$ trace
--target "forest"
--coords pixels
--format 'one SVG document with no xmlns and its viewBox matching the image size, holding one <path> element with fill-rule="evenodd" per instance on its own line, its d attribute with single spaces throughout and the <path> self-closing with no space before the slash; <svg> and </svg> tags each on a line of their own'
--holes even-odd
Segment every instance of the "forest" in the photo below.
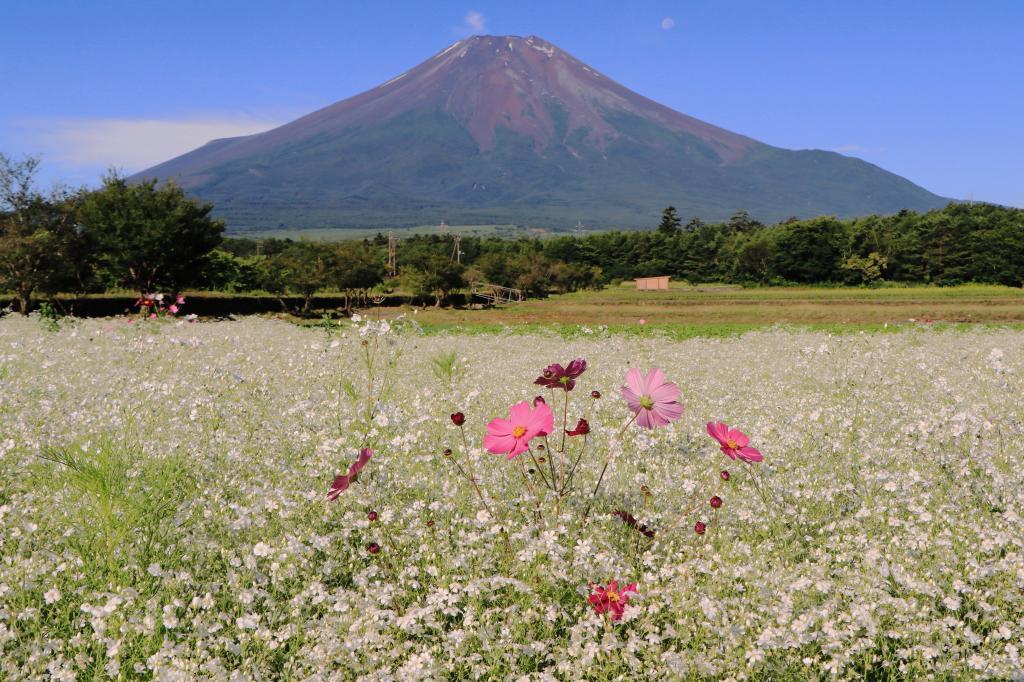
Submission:
<svg viewBox="0 0 1024 682">
<path fill-rule="evenodd" d="M 887 282 L 952 285 L 969 282 L 1024 286 L 1024 210 L 983 203 L 951 203 L 943 209 L 841 220 L 829 215 L 765 225 L 741 210 L 725 223 L 705 223 L 694 217 L 684 224 L 673 207 L 664 208 L 661 223 L 650 230 L 594 232 L 583 236 L 522 237 L 517 239 L 448 234 L 410 236 L 397 242 L 394 261 L 389 260 L 389 239 L 383 230 L 373 239 L 328 241 L 226 237 L 212 205 L 194 200 L 173 184 L 132 183 L 112 173 L 98 190 L 38 190 L 33 182 L 38 160 L 14 161 L 0 155 L 0 292 L 9 292 L 13 307 L 27 314 L 36 299 L 124 291 L 142 294 L 196 290 L 240 294 L 255 292 L 299 298 L 298 312 L 309 312 L 313 297 L 323 292 L 343 295 L 345 308 L 368 297 L 399 293 L 443 305 L 451 294 L 480 282 L 514 288 L 529 298 L 596 288 L 637 277 L 663 275 L 691 282 L 727 282 L 753 286 L 799 284 L 877 286 Z"/>
</svg>

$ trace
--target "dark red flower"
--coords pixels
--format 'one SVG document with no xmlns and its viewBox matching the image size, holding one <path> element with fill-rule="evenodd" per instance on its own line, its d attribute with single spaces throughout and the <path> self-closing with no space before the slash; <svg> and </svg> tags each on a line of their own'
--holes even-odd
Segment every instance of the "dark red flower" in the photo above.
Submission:
<svg viewBox="0 0 1024 682">
<path fill-rule="evenodd" d="M 721 507 L 723 502 L 721 498 L 717 495 L 710 498 L 709 503 L 711 507 L 717 509 Z"/>
<path fill-rule="evenodd" d="M 333 482 L 327 496 L 329 501 L 334 501 L 349 487 L 351 483 L 356 481 L 360 472 L 371 458 L 373 454 L 372 448 L 363 448 L 358 457 L 350 466 L 347 474 L 337 476 Z"/>
<path fill-rule="evenodd" d="M 380 549 L 381 549 L 379 544 L 375 542 L 368 543 L 367 549 L 370 554 L 375 554 L 379 553 Z"/>
<path fill-rule="evenodd" d="M 706 531 L 706 527 L 705 523 L 701 521 L 697 521 L 694 527 L 694 532 L 699 535 L 703 535 Z"/>
<path fill-rule="evenodd" d="M 549 365 L 533 383 L 552 389 L 559 388 L 570 392 L 575 386 L 575 381 L 587 368 L 586 359 L 578 358 L 573 360 L 565 367 L 557 363 Z"/>
<path fill-rule="evenodd" d="M 367 517 L 370 522 L 375 522 L 378 518 L 378 513 L 375 511 L 370 511 Z"/>
<path fill-rule="evenodd" d="M 600 399 L 602 394 L 598 391 L 594 389 L 591 393 L 591 397 L 594 399 Z"/>
<path fill-rule="evenodd" d="M 575 428 L 571 430 L 566 429 L 566 433 L 570 436 L 587 435 L 590 431 L 589 424 L 587 420 L 580 418 Z"/>
<path fill-rule="evenodd" d="M 372 457 L 373 453 L 372 449 L 368 448 L 362 448 L 356 461 L 352 463 L 349 469 L 349 475 L 352 480 L 355 481 L 361 471 Z"/>
<path fill-rule="evenodd" d="M 451 421 L 457 426 L 462 426 L 465 421 L 465 415 L 461 412 L 455 412 L 450 415 Z"/>
<path fill-rule="evenodd" d="M 348 475 L 338 475 L 332 483 L 327 496 L 329 501 L 333 501 L 348 488 L 351 482 Z"/>
<path fill-rule="evenodd" d="M 640 524 L 636 518 L 624 510 L 615 510 L 612 515 L 619 517 L 627 525 L 635 529 L 646 537 L 651 538 L 655 537 L 655 531 L 644 524 Z"/>
<path fill-rule="evenodd" d="M 730 474 L 728 470 L 724 470 L 720 472 L 720 476 L 723 481 L 729 481 L 730 479 Z"/>
</svg>

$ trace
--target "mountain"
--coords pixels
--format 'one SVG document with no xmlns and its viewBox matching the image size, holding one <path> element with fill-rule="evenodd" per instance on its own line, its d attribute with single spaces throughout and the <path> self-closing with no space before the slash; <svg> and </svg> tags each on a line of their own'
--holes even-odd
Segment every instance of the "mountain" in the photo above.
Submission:
<svg viewBox="0 0 1024 682">
<path fill-rule="evenodd" d="M 575 225 L 578 220 L 595 227 L 653 226 L 663 208 L 672 203 L 683 217 L 698 216 L 707 221 L 724 219 L 742 208 L 763 221 L 828 214 L 844 217 L 939 207 L 948 201 L 868 162 L 827 151 L 780 149 L 687 116 L 629 90 L 548 42 L 536 37 L 476 36 L 455 43 L 423 63 L 377 87 L 261 134 L 217 140 L 133 176 L 174 180 L 197 197 L 213 202 L 233 232 L 250 229 L 391 226 L 434 224 L 526 224 L 557 228 Z"/>
</svg>

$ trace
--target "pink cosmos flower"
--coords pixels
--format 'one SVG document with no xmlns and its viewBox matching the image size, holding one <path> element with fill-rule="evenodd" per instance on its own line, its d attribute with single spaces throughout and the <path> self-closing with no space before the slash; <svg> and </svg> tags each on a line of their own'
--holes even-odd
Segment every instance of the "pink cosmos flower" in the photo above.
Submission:
<svg viewBox="0 0 1024 682">
<path fill-rule="evenodd" d="M 681 417 L 684 407 L 677 402 L 681 392 L 677 385 L 666 381 L 663 371 L 657 368 L 653 369 L 645 376 L 639 369 L 631 368 L 626 375 L 626 386 L 622 386 L 622 393 L 628 404 L 629 408 L 636 416 L 637 424 L 644 428 L 652 429 L 658 426 L 663 426 Z"/>
<path fill-rule="evenodd" d="M 612 580 L 606 587 L 594 585 L 594 592 L 587 598 L 597 613 L 602 614 L 610 612 L 612 621 L 616 621 L 621 619 L 626 605 L 631 597 L 638 595 L 636 582 L 619 589 L 617 581 Z"/>
<path fill-rule="evenodd" d="M 744 433 L 737 429 L 731 429 L 723 422 L 712 423 L 708 421 L 707 428 L 707 433 L 721 445 L 721 451 L 733 460 L 738 459 L 745 462 L 760 462 L 763 458 L 762 454 L 756 449 L 749 446 L 749 439 Z M 727 476 L 723 475 L 723 480 L 728 480 Z"/>
<path fill-rule="evenodd" d="M 179 307 L 175 304 L 171 304 L 168 309 L 172 314 L 175 314 L 179 311 Z"/>
<path fill-rule="evenodd" d="M 528 449 L 528 443 L 532 438 L 550 434 L 553 429 L 553 414 L 545 402 L 536 403 L 532 412 L 528 401 L 523 401 L 510 407 L 510 419 L 495 418 L 486 427 L 487 432 L 483 441 L 484 447 L 493 454 L 507 454 L 508 458 L 512 459 Z"/>
<path fill-rule="evenodd" d="M 368 448 L 362 448 L 358 457 L 350 466 L 347 474 L 337 476 L 332 483 L 328 496 L 328 501 L 334 501 L 354 482 L 358 479 L 358 475 L 372 457 L 373 453 L 372 449 Z"/>
</svg>

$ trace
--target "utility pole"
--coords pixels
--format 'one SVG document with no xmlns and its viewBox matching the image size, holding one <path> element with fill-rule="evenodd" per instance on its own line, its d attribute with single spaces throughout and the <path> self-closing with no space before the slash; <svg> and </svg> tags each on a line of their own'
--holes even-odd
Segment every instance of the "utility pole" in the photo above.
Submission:
<svg viewBox="0 0 1024 682">
<path fill-rule="evenodd" d="M 396 258 L 397 248 L 397 239 L 394 235 L 393 231 L 389 231 L 388 238 L 388 265 L 387 265 L 389 276 L 394 277 L 397 275 L 397 262 Z"/>
<path fill-rule="evenodd" d="M 576 238 L 582 238 L 584 231 L 584 227 L 580 220 L 578 221 L 575 230 L 575 234 Z"/>
<path fill-rule="evenodd" d="M 461 256 L 463 252 L 461 250 L 461 235 L 456 233 L 457 234 L 453 234 L 453 249 L 452 253 L 451 260 L 457 263 L 457 264 L 461 264 Z"/>
</svg>

